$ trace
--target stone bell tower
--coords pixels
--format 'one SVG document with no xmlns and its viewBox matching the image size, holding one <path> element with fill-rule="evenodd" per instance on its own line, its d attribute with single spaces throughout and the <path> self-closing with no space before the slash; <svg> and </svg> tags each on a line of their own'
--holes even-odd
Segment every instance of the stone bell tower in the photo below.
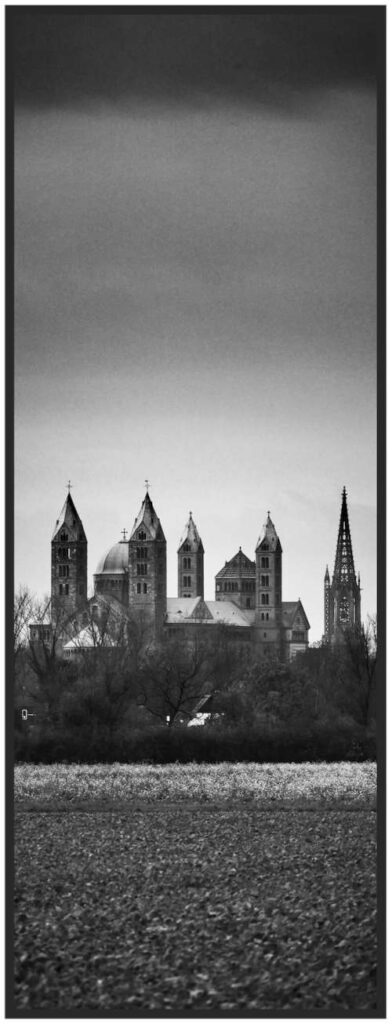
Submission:
<svg viewBox="0 0 392 1024">
<path fill-rule="evenodd" d="M 155 636 L 159 635 L 165 619 L 167 606 L 166 559 L 166 541 L 161 524 L 149 495 L 147 486 L 146 494 L 139 512 L 131 529 L 129 544 L 129 610 L 146 616 Z"/>
<path fill-rule="evenodd" d="M 183 533 L 177 553 L 178 559 L 178 597 L 200 597 L 204 598 L 204 548 L 199 534 L 190 511 L 188 522 Z"/>
<path fill-rule="evenodd" d="M 56 609 L 61 611 L 70 616 L 79 608 L 84 605 L 87 599 L 87 540 L 81 520 L 70 493 L 70 485 L 68 485 L 68 494 L 55 525 L 51 545 L 51 597 L 52 619 Z"/>
<path fill-rule="evenodd" d="M 264 531 L 257 541 L 256 550 L 256 598 L 255 625 L 259 634 L 258 639 L 265 645 L 273 643 L 278 651 L 280 649 L 282 630 L 282 547 L 274 525 L 268 511 Z"/>
</svg>

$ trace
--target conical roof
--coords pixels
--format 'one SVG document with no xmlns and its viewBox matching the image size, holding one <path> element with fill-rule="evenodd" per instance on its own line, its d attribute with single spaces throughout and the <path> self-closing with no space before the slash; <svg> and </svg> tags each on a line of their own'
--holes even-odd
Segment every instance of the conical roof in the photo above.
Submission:
<svg viewBox="0 0 392 1024">
<path fill-rule="evenodd" d="M 56 538 L 60 530 L 65 528 L 70 531 L 72 538 L 81 541 L 87 541 L 82 522 L 69 491 L 67 496 L 57 519 L 52 537 L 52 541 Z"/>
<path fill-rule="evenodd" d="M 344 486 L 342 496 L 342 502 L 334 568 L 333 581 L 334 584 L 344 584 L 355 581 L 355 571 L 347 504 L 347 496 L 346 489 Z"/>
<path fill-rule="evenodd" d="M 148 492 L 147 490 L 138 515 L 135 519 L 131 532 L 130 540 L 135 539 L 135 535 L 143 526 L 149 539 L 154 539 L 165 540 L 161 525 Z"/>
<path fill-rule="evenodd" d="M 190 545 L 191 549 L 204 552 L 203 544 L 192 516 L 192 512 L 190 512 L 188 521 L 180 540 L 178 551 L 180 551 L 183 545 L 186 543 Z"/>
<path fill-rule="evenodd" d="M 260 534 L 256 546 L 256 551 L 261 545 L 272 551 L 281 551 L 281 545 L 274 525 L 270 517 L 270 513 L 268 510 L 267 519 L 264 525 L 263 530 L 264 532 Z"/>
</svg>

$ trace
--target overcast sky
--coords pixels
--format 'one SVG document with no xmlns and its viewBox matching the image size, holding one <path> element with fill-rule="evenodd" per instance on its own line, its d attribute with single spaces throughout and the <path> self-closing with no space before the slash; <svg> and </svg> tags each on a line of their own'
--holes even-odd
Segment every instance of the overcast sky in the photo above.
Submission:
<svg viewBox="0 0 392 1024">
<path fill-rule="evenodd" d="M 15 134 L 16 396 L 15 578 L 42 596 L 50 588 L 50 539 L 69 481 L 89 541 L 89 584 L 101 554 L 129 530 L 145 494 L 145 477 L 168 543 L 168 595 L 177 594 L 177 546 L 191 509 L 205 547 L 205 597 L 214 597 L 214 576 L 240 546 L 251 557 L 269 509 L 283 546 L 283 600 L 301 598 L 311 624 L 310 641 L 319 640 L 323 630 L 323 580 L 326 564 L 333 568 L 343 484 L 347 487 L 355 566 L 361 572 L 363 614 L 376 611 L 376 25 L 380 7 L 240 13 L 68 13 L 12 11 L 16 103 Z"/>
</svg>

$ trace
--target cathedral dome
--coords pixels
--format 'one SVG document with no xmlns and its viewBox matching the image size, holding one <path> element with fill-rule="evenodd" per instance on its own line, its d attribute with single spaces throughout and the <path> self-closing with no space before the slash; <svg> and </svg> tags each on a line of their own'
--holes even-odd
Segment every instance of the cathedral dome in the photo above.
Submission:
<svg viewBox="0 0 392 1024">
<path fill-rule="evenodd" d="M 99 562 L 96 571 L 96 575 L 122 573 L 128 569 L 129 545 L 127 541 L 122 540 L 113 545 L 103 556 Z"/>
</svg>

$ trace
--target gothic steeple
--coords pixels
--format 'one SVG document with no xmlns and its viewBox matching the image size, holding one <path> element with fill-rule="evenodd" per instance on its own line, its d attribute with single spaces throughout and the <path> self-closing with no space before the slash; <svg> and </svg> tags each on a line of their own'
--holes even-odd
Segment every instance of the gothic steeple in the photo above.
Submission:
<svg viewBox="0 0 392 1024">
<path fill-rule="evenodd" d="M 342 504 L 338 535 L 333 578 L 333 584 L 338 584 L 342 585 L 356 581 L 348 514 L 346 489 L 344 486 L 342 496 Z"/>
<path fill-rule="evenodd" d="M 52 616 L 55 608 L 60 608 L 71 615 L 87 600 L 87 540 L 83 525 L 70 493 L 70 485 L 68 485 L 68 493 L 54 528 L 51 546 L 51 586 Z"/>
<path fill-rule="evenodd" d="M 342 634 L 345 629 L 359 626 L 361 621 L 360 614 L 360 586 L 355 574 L 355 570 L 347 503 L 347 495 L 345 486 L 342 493 L 342 502 L 336 550 L 334 570 L 331 583 L 327 577 L 328 569 L 324 580 L 325 622 L 325 639 L 336 642 Z"/>
<path fill-rule="evenodd" d="M 204 550 L 202 542 L 195 523 L 190 512 L 188 521 L 181 539 L 177 553 L 178 557 L 178 597 L 204 597 Z"/>
</svg>

